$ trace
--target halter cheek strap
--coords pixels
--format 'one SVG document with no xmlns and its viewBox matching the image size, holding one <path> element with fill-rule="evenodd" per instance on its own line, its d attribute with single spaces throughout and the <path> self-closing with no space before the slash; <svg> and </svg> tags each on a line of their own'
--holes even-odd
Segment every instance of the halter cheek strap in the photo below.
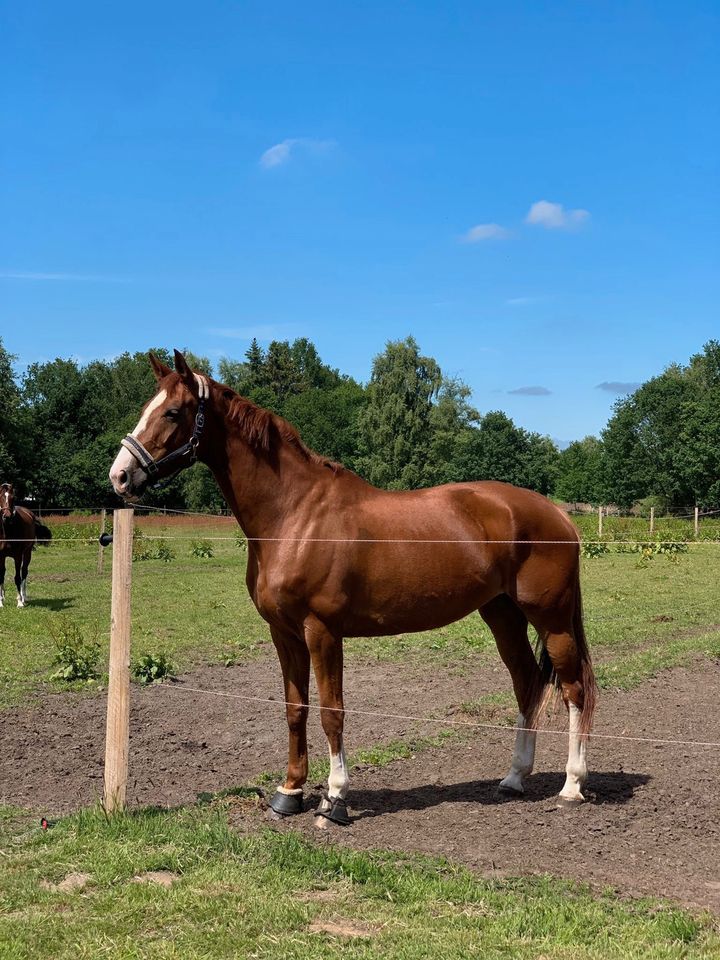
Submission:
<svg viewBox="0 0 720 960">
<path fill-rule="evenodd" d="M 181 470 L 195 463 L 197 459 L 197 448 L 205 423 L 205 405 L 210 393 L 208 381 L 203 375 L 194 374 L 198 387 L 199 402 L 194 424 L 193 432 L 189 441 L 157 461 L 136 437 L 128 435 L 121 440 L 121 445 L 135 457 L 152 480 L 160 479 L 161 470 L 165 477 L 173 476 Z M 170 472 L 166 471 L 170 465 Z"/>
</svg>

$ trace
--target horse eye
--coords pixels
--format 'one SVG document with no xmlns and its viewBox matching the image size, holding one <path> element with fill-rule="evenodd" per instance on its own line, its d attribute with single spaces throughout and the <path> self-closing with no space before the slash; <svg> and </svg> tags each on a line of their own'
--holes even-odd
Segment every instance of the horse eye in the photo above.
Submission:
<svg viewBox="0 0 720 960">
<path fill-rule="evenodd" d="M 166 411 L 164 415 L 166 419 L 173 420 L 177 420 L 180 412 L 178 408 L 171 408 Z"/>
</svg>

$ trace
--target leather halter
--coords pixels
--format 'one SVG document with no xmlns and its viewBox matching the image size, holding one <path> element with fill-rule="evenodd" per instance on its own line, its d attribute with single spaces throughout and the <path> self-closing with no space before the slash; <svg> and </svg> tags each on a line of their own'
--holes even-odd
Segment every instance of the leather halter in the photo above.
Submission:
<svg viewBox="0 0 720 960">
<path fill-rule="evenodd" d="M 209 397 L 209 386 L 206 378 L 194 373 L 199 389 L 199 403 L 195 418 L 193 431 L 189 440 L 157 461 L 136 437 L 127 434 L 121 441 L 121 445 L 131 453 L 138 461 L 143 469 L 147 472 L 149 480 L 154 481 L 162 479 L 168 479 L 187 467 L 193 465 L 197 459 L 197 449 L 205 423 L 205 417 L 204 413 L 206 401 Z M 166 470 L 169 465 L 171 470 Z"/>
</svg>

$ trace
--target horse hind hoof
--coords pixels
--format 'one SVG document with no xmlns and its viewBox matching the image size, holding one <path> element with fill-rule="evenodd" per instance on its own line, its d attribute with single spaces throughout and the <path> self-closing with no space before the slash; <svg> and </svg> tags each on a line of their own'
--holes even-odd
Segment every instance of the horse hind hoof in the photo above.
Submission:
<svg viewBox="0 0 720 960">
<path fill-rule="evenodd" d="M 327 828 L 328 823 L 334 823 L 341 826 L 347 826 L 351 823 L 347 810 L 347 806 L 345 800 L 341 798 L 331 798 L 324 796 L 315 812 L 315 825 L 322 829 Z"/>
<path fill-rule="evenodd" d="M 277 790 L 270 801 L 268 815 L 268 819 L 275 820 L 280 820 L 293 815 L 301 813 L 303 809 L 303 796 L 302 791 L 295 793 L 288 793 Z"/>
</svg>

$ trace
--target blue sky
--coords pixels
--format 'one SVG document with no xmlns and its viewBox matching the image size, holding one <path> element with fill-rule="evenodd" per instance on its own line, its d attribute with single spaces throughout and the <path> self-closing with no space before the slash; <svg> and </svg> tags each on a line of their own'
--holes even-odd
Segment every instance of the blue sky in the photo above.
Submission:
<svg viewBox="0 0 720 960">
<path fill-rule="evenodd" d="M 521 425 L 567 440 L 600 430 L 622 385 L 641 381 L 718 336 L 720 9 L 715 2 L 484 2 L 326 4 L 214 2 L 76 3 L 7 4 L 1 64 L 0 303 L 4 344 L 25 364 L 64 355 L 87 360 L 154 345 L 185 346 L 211 357 L 242 357 L 250 339 L 311 337 L 325 360 L 364 381 L 384 341 L 412 334 L 445 371 L 467 381 L 479 410 L 504 409 Z"/>
</svg>

